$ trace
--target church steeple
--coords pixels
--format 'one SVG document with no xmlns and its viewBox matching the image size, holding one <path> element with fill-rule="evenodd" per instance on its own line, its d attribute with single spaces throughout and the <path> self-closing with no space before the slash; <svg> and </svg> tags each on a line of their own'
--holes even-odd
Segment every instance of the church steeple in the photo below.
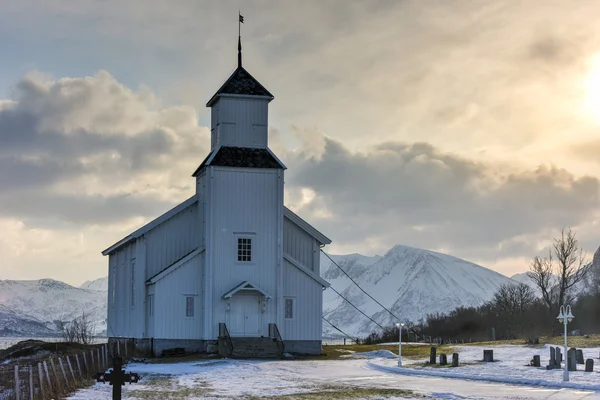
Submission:
<svg viewBox="0 0 600 400">
<path fill-rule="evenodd" d="M 242 68 L 242 55 L 241 36 L 241 25 L 244 21 L 244 17 L 239 12 L 238 32 L 238 68 Z"/>
<path fill-rule="evenodd" d="M 242 56 L 241 35 L 238 31 L 238 66 L 232 74 L 210 99 L 206 105 L 211 108 L 211 151 L 221 147 L 230 147 L 252 149 L 262 149 L 268 152 L 268 105 L 275 97 L 242 66 Z M 241 13 L 239 17 L 239 26 L 244 22 Z M 216 150 L 220 153 L 225 154 L 225 150 Z M 231 150 L 230 154 L 239 154 L 235 151 Z"/>
<path fill-rule="evenodd" d="M 241 36 L 239 36 L 238 39 L 238 68 L 242 68 L 242 54 L 241 49 L 242 51 L 241 40 Z"/>
<path fill-rule="evenodd" d="M 246 96 L 261 97 L 269 102 L 275 97 L 261 84 L 244 69 L 242 65 L 241 25 L 244 21 L 244 17 L 239 13 L 238 34 L 238 63 L 237 68 L 221 87 L 211 98 L 206 105 L 208 107 L 212 107 L 220 97 L 229 95 Z"/>
</svg>

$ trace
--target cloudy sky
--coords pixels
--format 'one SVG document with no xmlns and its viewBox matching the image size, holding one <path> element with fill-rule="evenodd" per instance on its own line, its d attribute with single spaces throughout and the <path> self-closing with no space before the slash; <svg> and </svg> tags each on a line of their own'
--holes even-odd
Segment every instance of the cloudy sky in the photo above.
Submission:
<svg viewBox="0 0 600 400">
<path fill-rule="evenodd" d="M 509 275 L 526 270 L 532 256 L 541 254 L 561 227 L 573 227 L 584 249 L 591 253 L 600 245 L 600 28 L 596 20 L 600 7 L 597 1 L 432 0 L 224 1 L 179 0 L 175 2 L 147 0 L 111 1 L 0 0 L 0 279 L 56 278 L 73 284 L 106 275 L 107 260 L 99 251 L 193 194 L 194 180 L 190 176 L 205 156 L 209 146 L 209 113 L 204 104 L 236 67 L 237 11 L 243 13 L 244 66 L 275 95 L 270 114 L 270 144 L 286 165 L 286 204 L 333 239 L 332 253 L 382 254 L 396 243 L 450 253 Z"/>
</svg>

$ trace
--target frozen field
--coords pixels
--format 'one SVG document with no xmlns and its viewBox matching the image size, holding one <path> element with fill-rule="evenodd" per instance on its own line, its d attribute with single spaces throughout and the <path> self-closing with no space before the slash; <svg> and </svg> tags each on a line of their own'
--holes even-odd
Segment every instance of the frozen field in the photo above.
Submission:
<svg viewBox="0 0 600 400">
<path fill-rule="evenodd" d="M 571 372 L 570 388 L 563 388 L 561 371 L 550 371 L 525 366 L 534 354 L 540 354 L 544 365 L 548 361 L 548 347 L 534 348 L 522 346 L 493 346 L 496 363 L 479 363 L 484 347 L 460 346 L 461 362 L 468 364 L 458 368 L 436 368 L 422 367 L 424 360 L 403 360 L 408 367 L 400 371 L 395 365 L 396 359 L 385 358 L 385 351 L 363 358 L 358 353 L 341 360 L 297 361 L 250 361 L 219 359 L 177 363 L 133 363 L 128 366 L 128 370 L 140 373 L 143 380 L 138 384 L 124 386 L 124 398 L 131 399 L 251 399 L 270 398 L 293 399 L 402 399 L 427 397 L 438 399 L 587 399 L 600 399 L 600 375 L 596 364 L 594 373 Z M 111 387 L 107 384 L 96 384 L 90 388 L 77 391 L 70 399 L 75 400 L 110 399 Z M 585 357 L 598 357 L 598 349 L 584 349 Z"/>
</svg>

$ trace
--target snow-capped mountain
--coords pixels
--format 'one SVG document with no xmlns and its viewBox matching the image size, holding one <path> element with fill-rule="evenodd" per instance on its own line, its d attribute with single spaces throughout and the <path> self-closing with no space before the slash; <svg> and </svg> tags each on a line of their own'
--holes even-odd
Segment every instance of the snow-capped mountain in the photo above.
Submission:
<svg viewBox="0 0 600 400">
<path fill-rule="evenodd" d="M 42 279 L 40 280 L 0 280 L 0 331 L 0 335 L 11 335 L 46 336 L 54 333 L 59 334 L 56 321 L 68 322 L 85 313 L 91 318 L 96 334 L 106 333 L 107 292 L 105 291 L 77 288 L 62 282 L 50 279 Z M 2 333 L 4 329 L 8 333 Z"/>
<path fill-rule="evenodd" d="M 532 279 L 529 277 L 527 272 L 522 272 L 524 273 L 519 273 L 512 276 L 510 278 L 515 281 L 521 283 L 528 285 L 538 296 L 541 296 L 541 293 L 539 289 Z"/>
<path fill-rule="evenodd" d="M 390 250 L 382 257 L 366 257 L 355 254 L 344 256 L 331 256 L 362 288 L 403 320 L 417 322 L 432 313 L 447 313 L 461 306 L 478 306 L 491 299 L 501 285 L 515 283 L 510 278 L 483 267 L 452 256 L 430 251 L 399 245 Z M 322 261 L 322 276 L 331 283 L 333 287 L 360 309 L 383 326 L 391 326 L 397 321 L 353 284 L 343 273 L 325 257 Z M 363 336 L 379 328 L 329 289 L 324 292 L 324 316 L 332 323 L 349 334 Z M 324 323 L 324 334 L 338 334 L 332 327 Z"/>
<path fill-rule="evenodd" d="M 85 281 L 82 285 L 79 286 L 79 288 L 84 289 L 97 291 L 108 292 L 108 276 L 105 277 L 96 279 L 96 280 L 89 281 Z"/>
</svg>

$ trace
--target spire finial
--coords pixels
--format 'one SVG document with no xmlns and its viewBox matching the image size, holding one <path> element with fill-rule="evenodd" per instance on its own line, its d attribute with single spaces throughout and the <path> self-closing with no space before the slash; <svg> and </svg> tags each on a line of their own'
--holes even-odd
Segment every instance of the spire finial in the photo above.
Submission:
<svg viewBox="0 0 600 400">
<path fill-rule="evenodd" d="M 238 33 L 238 68 L 242 68 L 242 55 L 241 36 L 241 24 L 244 23 L 244 17 L 242 16 L 240 10 L 239 12 Z"/>
</svg>

